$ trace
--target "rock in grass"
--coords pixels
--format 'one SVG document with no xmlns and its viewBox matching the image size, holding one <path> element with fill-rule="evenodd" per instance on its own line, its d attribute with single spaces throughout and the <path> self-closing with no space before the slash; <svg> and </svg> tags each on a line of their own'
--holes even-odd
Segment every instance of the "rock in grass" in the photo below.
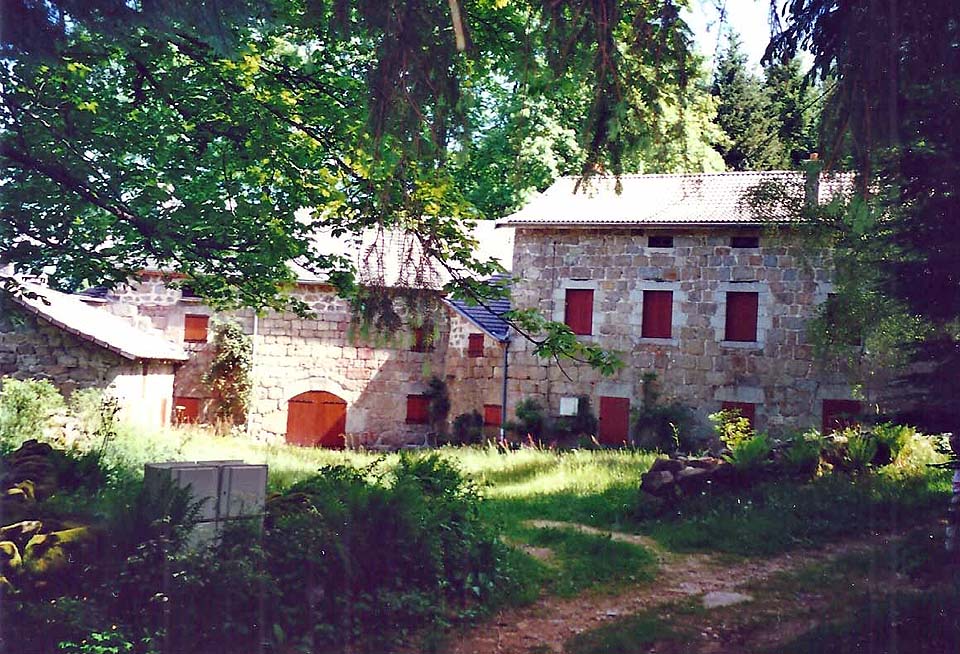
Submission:
<svg viewBox="0 0 960 654">
<path fill-rule="evenodd" d="M 43 577 L 65 571 L 72 561 L 76 560 L 82 551 L 95 543 L 96 536 L 90 527 L 79 527 L 50 533 L 34 535 L 28 542 L 23 552 L 23 566 L 25 571 L 34 576 Z"/>
<path fill-rule="evenodd" d="M 42 523 L 38 520 L 26 520 L 0 527 L 0 541 L 23 541 L 28 537 L 39 532 L 42 528 Z"/>
<path fill-rule="evenodd" d="M 22 565 L 22 558 L 20 554 L 19 549 L 15 543 L 11 541 L 2 541 L 0 544 L 0 572 L 5 577 L 13 576 L 18 573 Z"/>
<path fill-rule="evenodd" d="M 752 596 L 735 592 L 713 591 L 704 595 L 703 600 L 703 605 L 705 609 L 710 609 L 729 606 L 753 600 Z"/>
</svg>

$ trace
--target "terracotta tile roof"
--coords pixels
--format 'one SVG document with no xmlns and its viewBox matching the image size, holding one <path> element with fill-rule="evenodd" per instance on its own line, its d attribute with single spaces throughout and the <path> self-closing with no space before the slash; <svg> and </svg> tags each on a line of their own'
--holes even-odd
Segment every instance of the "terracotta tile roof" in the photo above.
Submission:
<svg viewBox="0 0 960 654">
<path fill-rule="evenodd" d="M 501 342 L 507 340 L 509 325 L 503 320 L 502 316 L 511 310 L 511 303 L 509 298 L 485 301 L 485 306 L 473 305 L 461 300 L 447 299 L 446 302 L 456 311 L 494 338 Z M 498 275 L 490 279 L 494 282 L 498 282 L 506 276 Z"/>
<path fill-rule="evenodd" d="M 61 293 L 44 286 L 21 281 L 20 284 L 28 294 L 13 294 L 13 299 L 29 312 L 70 333 L 114 352 L 130 360 L 142 359 L 172 361 L 185 361 L 188 357 L 181 347 L 156 334 L 139 329 L 124 319 L 106 311 L 89 306 L 78 297 Z"/>
<path fill-rule="evenodd" d="M 748 192 L 762 185 L 774 184 L 785 189 L 793 199 L 803 202 L 806 174 L 798 171 L 763 171 L 664 175 L 624 175 L 620 177 L 621 193 L 616 193 L 614 177 L 594 177 L 581 184 L 579 177 L 563 177 L 517 212 L 496 222 L 498 226 L 522 227 L 647 225 L 652 226 L 697 226 L 760 224 L 791 219 L 786 210 L 774 208 L 759 216 L 744 199 Z M 840 194 L 850 193 L 853 185 L 853 173 L 821 174 L 818 200 L 825 202 Z"/>
</svg>

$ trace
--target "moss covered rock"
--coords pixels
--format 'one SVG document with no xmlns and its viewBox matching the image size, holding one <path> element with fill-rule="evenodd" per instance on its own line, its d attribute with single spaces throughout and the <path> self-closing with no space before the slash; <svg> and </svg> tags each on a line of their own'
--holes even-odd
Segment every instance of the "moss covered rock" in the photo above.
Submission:
<svg viewBox="0 0 960 654">
<path fill-rule="evenodd" d="M 72 563 L 82 559 L 85 553 L 95 546 L 97 539 L 96 533 L 90 527 L 79 527 L 45 534 L 38 534 L 31 537 L 23 552 L 23 570 L 34 577 L 47 577 L 65 572 Z"/>
</svg>

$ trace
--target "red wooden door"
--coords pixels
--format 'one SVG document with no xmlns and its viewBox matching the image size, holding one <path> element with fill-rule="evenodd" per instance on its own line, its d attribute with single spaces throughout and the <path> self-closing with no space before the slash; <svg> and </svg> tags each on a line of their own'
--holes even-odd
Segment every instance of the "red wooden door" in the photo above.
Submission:
<svg viewBox="0 0 960 654">
<path fill-rule="evenodd" d="M 629 433 L 629 418 L 630 402 L 629 398 L 607 397 L 601 397 L 599 408 L 599 440 L 602 445 L 623 445 L 627 442 Z"/>
<path fill-rule="evenodd" d="M 344 437 L 346 421 L 346 402 L 333 394 L 322 391 L 310 391 L 294 397 L 288 403 L 288 415 L 286 441 L 292 444 L 315 447 L 340 448 L 344 447 Z"/>
</svg>

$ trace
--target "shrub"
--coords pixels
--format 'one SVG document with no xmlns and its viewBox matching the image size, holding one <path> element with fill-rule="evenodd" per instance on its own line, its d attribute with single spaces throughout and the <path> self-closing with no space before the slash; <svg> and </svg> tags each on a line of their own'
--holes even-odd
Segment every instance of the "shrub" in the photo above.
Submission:
<svg viewBox="0 0 960 654">
<path fill-rule="evenodd" d="M 64 400 L 57 388 L 47 380 L 21 380 L 5 377 L 0 380 L 0 450 L 11 451 L 28 439 L 42 439 L 54 416 L 65 409 Z"/>
<path fill-rule="evenodd" d="M 454 420 L 452 428 L 452 444 L 462 445 L 463 444 L 473 444 L 480 443 L 483 439 L 483 417 L 475 410 L 468 413 L 464 413 L 457 416 Z"/>
<path fill-rule="evenodd" d="M 498 566 L 503 549 L 479 517 L 479 495 L 452 465 L 435 454 L 424 456 L 402 455 L 391 479 L 379 478 L 371 470 L 361 471 L 341 466 L 325 467 L 320 474 L 291 486 L 288 496 L 300 501 L 283 514 L 272 516 L 265 542 L 269 571 L 278 587 L 285 589 L 276 609 L 286 638 L 324 651 L 362 639 L 374 645 L 392 631 L 392 637 L 467 609 L 477 600 L 490 598 L 498 583 Z"/>
<path fill-rule="evenodd" d="M 544 410 L 539 401 L 533 398 L 527 398 L 522 400 L 516 405 L 515 412 L 517 421 L 509 425 L 512 431 L 520 438 L 525 438 L 529 437 L 535 440 L 540 440 L 543 434 L 545 421 Z"/>
<path fill-rule="evenodd" d="M 803 477 L 809 477 L 815 475 L 820 468 L 821 456 L 821 439 L 819 433 L 815 431 L 795 435 L 787 444 L 782 453 L 780 462 L 786 473 Z"/>
<path fill-rule="evenodd" d="M 729 462 L 740 472 L 756 472 L 766 466 L 773 450 L 773 444 L 766 434 L 756 433 L 750 425 L 749 421 L 737 412 L 724 410 L 708 416 L 711 421 L 719 438 L 728 451 L 722 457 Z"/>
<path fill-rule="evenodd" d="M 568 444 L 572 444 L 578 440 L 589 442 L 597 433 L 598 422 L 593 410 L 588 396 L 579 396 L 576 416 L 560 416 L 552 421 L 549 430 L 552 436 Z"/>
<path fill-rule="evenodd" d="M 741 440 L 729 448 L 729 452 L 722 457 L 730 463 L 740 472 L 754 472 L 762 470 L 769 461 L 772 450 L 772 444 L 767 434 L 757 434 L 745 440 Z"/>
<path fill-rule="evenodd" d="M 872 427 L 871 431 L 877 442 L 879 459 L 876 463 L 885 464 L 898 462 L 905 448 L 917 435 L 915 428 L 905 425 L 898 425 L 891 423 L 881 423 Z"/>
<path fill-rule="evenodd" d="M 656 377 L 653 373 L 648 373 L 643 376 L 641 407 L 633 412 L 631 423 L 631 443 L 638 448 L 673 453 L 678 451 L 693 452 L 703 448 L 704 442 L 694 437 L 691 430 L 692 422 L 692 412 L 687 406 L 679 402 L 661 403 L 659 390 Z"/>
<path fill-rule="evenodd" d="M 856 471 L 863 471 L 873 462 L 878 452 L 878 441 L 871 433 L 862 431 L 859 427 L 847 427 L 839 434 L 846 439 L 846 463 L 849 470 Z"/>
</svg>

